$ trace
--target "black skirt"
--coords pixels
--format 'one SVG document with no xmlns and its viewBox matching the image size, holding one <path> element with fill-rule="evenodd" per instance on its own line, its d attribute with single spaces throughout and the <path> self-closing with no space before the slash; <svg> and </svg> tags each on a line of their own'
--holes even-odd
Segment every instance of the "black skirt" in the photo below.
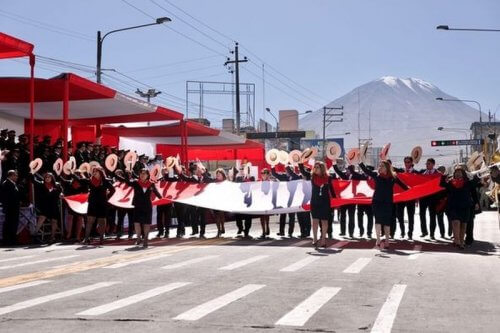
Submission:
<svg viewBox="0 0 500 333">
<path fill-rule="evenodd" d="M 467 207 L 457 207 L 455 208 L 451 208 L 447 210 L 447 216 L 449 221 L 458 220 L 462 223 L 468 223 L 471 219 L 471 209 Z"/>
<path fill-rule="evenodd" d="M 152 223 L 152 209 L 146 210 L 148 209 L 134 209 L 133 215 L 133 219 L 134 223 L 149 225 Z"/>
<path fill-rule="evenodd" d="M 393 203 L 391 202 L 373 202 L 372 204 L 373 214 L 375 218 L 375 222 L 376 224 L 380 224 L 386 226 L 390 226 L 392 225 L 393 215 Z"/>
<path fill-rule="evenodd" d="M 327 220 L 330 218 L 331 214 L 331 208 L 328 202 L 327 203 L 319 204 L 311 204 L 311 214 L 313 219 Z"/>
<path fill-rule="evenodd" d="M 106 202 L 102 203 L 93 202 L 89 202 L 87 214 L 87 216 L 98 218 L 106 218 L 107 216 L 107 204 Z"/>
</svg>

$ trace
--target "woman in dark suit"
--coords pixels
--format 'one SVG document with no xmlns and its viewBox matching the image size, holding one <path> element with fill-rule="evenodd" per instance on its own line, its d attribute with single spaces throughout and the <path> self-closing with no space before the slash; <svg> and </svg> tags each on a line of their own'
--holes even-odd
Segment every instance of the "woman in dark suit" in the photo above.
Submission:
<svg viewBox="0 0 500 333">
<path fill-rule="evenodd" d="M 144 168 L 139 171 L 139 178 L 135 180 L 130 179 L 130 174 L 124 181 L 134 189 L 134 195 L 132 203 L 134 207 L 133 212 L 134 226 L 136 231 L 137 237 L 136 245 L 140 245 L 142 243 L 144 248 L 148 248 L 148 237 L 152 220 L 152 204 L 151 195 L 153 194 L 161 200 L 162 196 L 157 190 L 154 183 L 150 181 L 150 177 L 149 170 Z M 143 240 L 141 240 L 141 234 L 143 228 Z"/>
<path fill-rule="evenodd" d="M 55 243 L 55 236 L 57 229 L 57 224 L 60 214 L 60 197 L 62 190 L 61 186 L 56 182 L 53 173 L 48 172 L 43 176 L 43 180 L 38 179 L 35 175 L 32 176 L 32 180 L 37 189 L 37 194 L 36 199 L 38 202 L 39 214 L 35 231 L 35 235 L 37 235 L 43 224 L 47 219 L 51 224 L 51 234 L 50 243 Z"/>
<path fill-rule="evenodd" d="M 393 219 L 393 210 L 394 206 L 393 199 L 393 188 L 395 184 L 399 184 L 403 189 L 408 189 L 408 186 L 398 179 L 396 173 L 394 172 L 390 163 L 386 161 L 380 161 L 377 173 L 369 169 L 362 163 L 358 164 L 364 173 L 375 181 L 375 189 L 372 200 L 372 208 L 375 219 L 376 237 L 377 237 L 376 246 L 380 246 L 380 239 L 383 225 L 385 237 L 385 248 L 389 248 L 390 231 Z"/>
</svg>

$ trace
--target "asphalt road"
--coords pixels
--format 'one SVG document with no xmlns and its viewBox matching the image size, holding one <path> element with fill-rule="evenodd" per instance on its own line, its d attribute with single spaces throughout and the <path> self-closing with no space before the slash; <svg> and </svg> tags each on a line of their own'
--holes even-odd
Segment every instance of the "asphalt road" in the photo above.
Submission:
<svg viewBox="0 0 500 333">
<path fill-rule="evenodd" d="M 107 241 L 103 247 L 55 244 L 49 247 L 0 249 L 0 332 L 122 332 L 126 330 L 133 332 L 361 332 L 500 332 L 500 233 L 497 212 L 485 212 L 476 219 L 476 244 L 462 252 L 449 245 L 449 240 L 394 241 L 388 251 L 374 250 L 374 241 L 359 239 L 350 240 L 339 238 L 337 233 L 327 249 L 314 250 L 308 240 L 275 237 L 277 224 L 272 222 L 272 240 L 245 240 L 234 238 L 234 224 L 228 224 L 226 238 L 216 239 L 151 240 L 151 247 L 146 250 L 136 248 L 128 241 Z M 255 219 L 253 236 L 259 236 L 260 225 Z M 211 225 L 207 236 L 216 235 Z"/>
</svg>

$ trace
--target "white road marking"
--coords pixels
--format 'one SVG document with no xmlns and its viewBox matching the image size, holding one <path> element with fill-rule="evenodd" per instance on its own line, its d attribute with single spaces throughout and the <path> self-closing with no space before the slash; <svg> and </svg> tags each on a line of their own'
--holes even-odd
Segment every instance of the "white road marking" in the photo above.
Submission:
<svg viewBox="0 0 500 333">
<path fill-rule="evenodd" d="M 255 245 L 259 246 L 264 246 L 275 242 L 275 240 L 266 240 L 268 241 L 263 241 L 258 243 L 258 244 Z"/>
<path fill-rule="evenodd" d="M 183 267 L 198 263 L 207 260 L 212 259 L 218 257 L 218 255 L 207 255 L 209 256 L 205 256 L 188 260 L 174 264 L 167 265 L 162 267 L 162 269 L 174 269 Z"/>
<path fill-rule="evenodd" d="M 374 333 L 390 333 L 394 322 L 399 305 L 403 297 L 407 285 L 395 284 L 389 294 L 376 319 L 373 325 L 371 332 Z"/>
<path fill-rule="evenodd" d="M 322 287 L 285 315 L 277 321 L 275 325 L 298 326 L 302 326 L 325 304 L 339 292 L 342 288 L 330 287 Z"/>
<path fill-rule="evenodd" d="M 291 250 L 297 247 L 299 247 L 307 244 L 312 245 L 312 240 L 302 240 L 297 242 L 290 244 L 292 245 L 284 246 L 281 248 L 286 251 L 287 250 Z"/>
<path fill-rule="evenodd" d="M 0 308 L 0 315 L 2 315 L 16 311 L 28 308 L 45 303 L 67 297 L 75 295 L 84 293 L 98 289 L 106 287 L 119 283 L 120 282 L 102 282 L 94 284 L 88 286 L 69 290 L 36 298 Z"/>
<path fill-rule="evenodd" d="M 421 252 L 422 246 L 420 245 L 415 245 L 413 250 L 417 253 L 413 253 L 408 256 L 408 260 L 415 260 L 422 254 Z"/>
<path fill-rule="evenodd" d="M 269 257 L 268 255 L 259 255 L 257 256 L 252 257 L 239 261 L 238 261 L 229 265 L 219 268 L 219 270 L 233 270 L 244 266 Z"/>
<path fill-rule="evenodd" d="M 71 256 L 66 256 L 54 258 L 40 260 L 27 262 L 18 264 L 4 266 L 0 266 L 0 270 L 3 269 L 8 269 L 25 266 L 41 263 L 44 263 L 49 262 L 77 257 L 79 255 L 69 255 Z"/>
<path fill-rule="evenodd" d="M 38 280 L 36 281 L 28 282 L 6 287 L 0 288 L 0 293 L 2 293 L 25 288 L 39 285 L 51 282 L 53 281 L 47 280 Z"/>
<path fill-rule="evenodd" d="M 118 263 L 108 266 L 103 267 L 103 268 L 110 269 L 114 269 L 128 266 L 129 265 L 145 262 L 154 260 L 166 257 L 173 255 L 171 254 L 165 253 L 167 254 L 162 254 L 154 256 L 124 262 Z"/>
<path fill-rule="evenodd" d="M 26 256 L 23 256 L 11 258 L 6 259 L 2 259 L 1 258 L 0 263 L 2 262 L 5 262 L 14 261 L 22 259 L 26 259 L 34 257 L 34 255 L 30 255 Z"/>
<path fill-rule="evenodd" d="M 359 258 L 342 272 L 344 273 L 348 273 L 355 274 L 360 273 L 361 270 L 367 265 L 371 262 L 372 258 Z"/>
<path fill-rule="evenodd" d="M 127 306 L 143 301 L 149 298 L 157 296 L 167 292 L 169 292 L 187 285 L 191 282 L 178 282 L 176 283 L 172 283 L 159 287 L 128 297 L 106 304 L 89 309 L 82 312 L 77 313 L 76 315 L 89 316 L 96 316 L 104 314 Z"/>
<path fill-rule="evenodd" d="M 319 259 L 321 257 L 309 256 L 290 265 L 281 269 L 280 271 L 283 272 L 293 272 L 297 271 L 306 266 Z"/>
<path fill-rule="evenodd" d="M 200 319 L 209 314 L 227 305 L 252 293 L 266 286 L 264 285 L 253 284 L 249 284 L 219 297 L 198 306 L 181 314 L 174 318 L 176 320 L 183 320 L 194 321 Z"/>
<path fill-rule="evenodd" d="M 349 241 L 339 241 L 335 243 L 328 248 L 342 248 L 348 244 L 349 244 Z"/>
</svg>

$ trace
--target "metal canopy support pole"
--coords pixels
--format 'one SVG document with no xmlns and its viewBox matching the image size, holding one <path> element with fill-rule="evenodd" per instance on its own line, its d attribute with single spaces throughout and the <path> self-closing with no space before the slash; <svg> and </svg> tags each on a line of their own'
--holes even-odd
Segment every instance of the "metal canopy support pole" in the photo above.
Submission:
<svg viewBox="0 0 500 333">
<path fill-rule="evenodd" d="M 68 130 L 69 120 L 68 122 L 69 114 L 69 81 L 70 75 L 66 74 L 64 79 L 63 102 L 63 124 L 62 128 L 63 134 L 62 132 L 63 146 L 63 160 L 66 161 L 68 160 Z"/>
<path fill-rule="evenodd" d="M 35 57 L 32 53 L 29 58 L 30 66 L 30 124 L 29 122 L 30 132 L 29 136 L 30 140 L 29 146 L 30 154 L 30 160 L 34 160 L 34 107 L 35 99 L 34 101 L 35 89 L 34 67 L 35 65 Z"/>
</svg>

